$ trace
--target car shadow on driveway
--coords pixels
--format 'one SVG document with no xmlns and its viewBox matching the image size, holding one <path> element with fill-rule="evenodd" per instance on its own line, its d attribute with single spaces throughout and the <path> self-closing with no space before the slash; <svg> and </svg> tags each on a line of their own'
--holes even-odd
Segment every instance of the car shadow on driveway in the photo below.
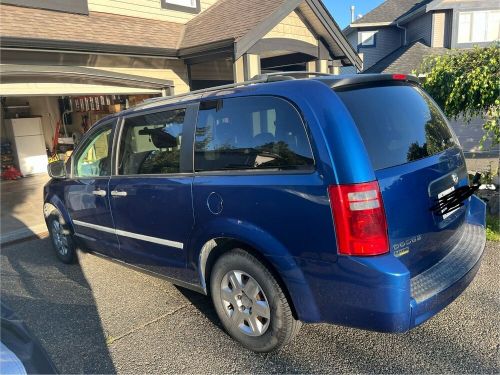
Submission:
<svg viewBox="0 0 500 375">
<path fill-rule="evenodd" d="M 218 317 L 215 309 L 213 305 L 210 297 L 179 286 L 173 285 L 193 306 L 198 310 L 214 325 L 222 329 L 224 329 Z"/>
<path fill-rule="evenodd" d="M 106 339 L 91 289 L 79 265 L 65 265 L 60 263 L 52 250 L 49 237 L 41 240 L 25 242 L 2 247 L 1 252 L 1 290 L 2 302 L 12 309 L 28 326 L 44 347 L 61 373 L 112 373 L 116 372 L 107 347 Z"/>
</svg>

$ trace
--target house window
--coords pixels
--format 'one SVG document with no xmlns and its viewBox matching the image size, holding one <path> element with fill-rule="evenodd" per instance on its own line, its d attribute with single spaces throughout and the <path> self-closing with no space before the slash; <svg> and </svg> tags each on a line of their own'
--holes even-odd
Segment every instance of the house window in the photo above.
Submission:
<svg viewBox="0 0 500 375">
<path fill-rule="evenodd" d="M 458 43 L 467 43 L 490 42 L 500 40 L 500 11 L 476 11 L 472 12 L 459 12 Z"/>
<path fill-rule="evenodd" d="M 200 0 L 161 0 L 162 8 L 185 12 L 194 13 L 200 13 Z"/>
<path fill-rule="evenodd" d="M 376 43 L 375 38 L 377 31 L 365 31 L 359 33 L 359 39 L 358 44 L 363 47 L 374 47 Z"/>
</svg>

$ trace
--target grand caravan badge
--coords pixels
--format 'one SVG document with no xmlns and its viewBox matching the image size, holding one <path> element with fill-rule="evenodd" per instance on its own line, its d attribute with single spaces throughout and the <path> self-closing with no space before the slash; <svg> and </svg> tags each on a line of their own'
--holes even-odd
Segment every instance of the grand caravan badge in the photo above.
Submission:
<svg viewBox="0 0 500 375">
<path fill-rule="evenodd" d="M 396 257 L 400 257 L 409 253 L 410 251 L 410 245 L 414 244 L 422 239 L 422 235 L 417 235 L 417 236 L 410 238 L 406 240 L 393 245 L 394 254 Z"/>
</svg>

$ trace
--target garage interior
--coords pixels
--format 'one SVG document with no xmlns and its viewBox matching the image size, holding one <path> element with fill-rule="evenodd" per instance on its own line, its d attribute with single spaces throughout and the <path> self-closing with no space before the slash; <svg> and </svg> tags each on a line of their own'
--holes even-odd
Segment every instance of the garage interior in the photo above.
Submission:
<svg viewBox="0 0 500 375">
<path fill-rule="evenodd" d="M 2 179 L 14 179 L 46 172 L 46 167 L 49 159 L 66 159 L 85 133 L 99 120 L 109 115 L 129 108 L 149 98 L 171 94 L 173 85 L 171 81 L 141 77 L 89 68 L 59 67 L 57 71 L 50 67 L 13 65 L 2 65 L 0 124 L 1 128 L 1 155 Z"/>
</svg>

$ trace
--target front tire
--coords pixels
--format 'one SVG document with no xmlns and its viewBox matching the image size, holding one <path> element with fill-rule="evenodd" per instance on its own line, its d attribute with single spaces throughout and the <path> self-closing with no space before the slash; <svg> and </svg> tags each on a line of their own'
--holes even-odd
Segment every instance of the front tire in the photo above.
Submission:
<svg viewBox="0 0 500 375">
<path fill-rule="evenodd" d="M 76 253 L 76 248 L 71 234 L 66 225 L 63 218 L 58 212 L 54 212 L 48 217 L 47 223 L 49 231 L 53 246 L 57 256 L 63 263 L 70 264 L 75 262 L 77 258 Z"/>
<path fill-rule="evenodd" d="M 238 341 L 245 347 L 256 352 L 268 352 L 282 348 L 297 334 L 301 326 L 301 322 L 295 319 L 287 299 L 279 284 L 267 268 L 256 258 L 242 249 L 235 249 L 219 257 L 214 266 L 210 280 L 210 290 L 215 309 L 225 329 L 231 337 Z"/>
</svg>

